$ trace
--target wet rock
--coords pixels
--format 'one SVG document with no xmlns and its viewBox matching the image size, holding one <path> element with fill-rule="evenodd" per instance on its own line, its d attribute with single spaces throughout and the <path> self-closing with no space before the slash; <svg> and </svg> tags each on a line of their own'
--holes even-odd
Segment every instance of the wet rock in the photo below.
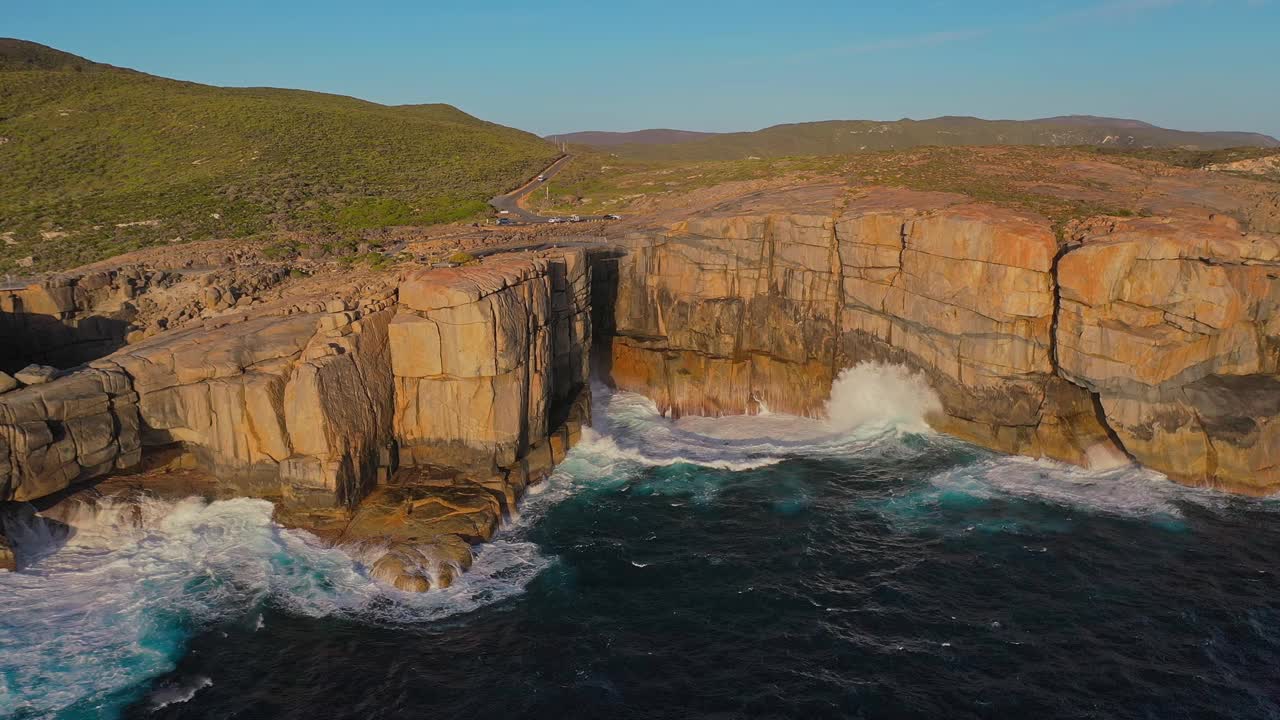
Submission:
<svg viewBox="0 0 1280 720">
<path fill-rule="evenodd" d="M 416 543 L 431 542 L 450 534 L 471 544 L 489 540 L 499 527 L 503 517 L 503 503 L 493 492 L 475 483 L 463 480 L 441 480 L 429 485 L 423 480 L 405 478 L 402 470 L 395 479 L 397 483 L 412 482 L 406 486 L 400 484 L 377 488 L 361 503 L 344 534 L 344 541 L 356 542 L 379 539 Z"/>
<path fill-rule="evenodd" d="M 1 530 L 0 533 L 0 571 L 16 571 L 17 567 L 16 556 L 11 545 Z"/>
<path fill-rule="evenodd" d="M 430 580 L 422 571 L 418 570 L 414 561 L 399 549 L 392 549 L 375 562 L 369 572 L 371 578 L 407 592 L 425 592 L 432 588 Z"/>
</svg>

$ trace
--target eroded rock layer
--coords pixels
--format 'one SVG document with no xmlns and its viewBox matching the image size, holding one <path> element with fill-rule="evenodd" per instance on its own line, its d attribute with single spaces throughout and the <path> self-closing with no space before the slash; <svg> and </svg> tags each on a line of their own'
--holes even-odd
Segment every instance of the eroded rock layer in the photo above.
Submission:
<svg viewBox="0 0 1280 720">
<path fill-rule="evenodd" d="M 401 445 L 400 461 L 407 465 L 439 463 L 445 447 L 459 452 L 451 464 L 489 463 L 509 467 L 554 424 L 548 416 L 555 400 L 564 401 L 587 381 L 589 334 L 589 274 L 583 254 L 575 253 L 553 258 L 495 260 L 477 269 L 469 268 L 413 272 L 400 285 L 400 308 L 390 327 L 391 354 L 395 381 L 395 434 Z"/>
<path fill-rule="evenodd" d="M 1280 487 L 1276 466 L 1280 448 L 1271 424 L 1280 408 L 1276 342 L 1277 240 L 1272 234 L 1243 235 L 1233 222 L 1205 216 L 1096 221 L 1063 241 L 1048 220 L 1033 213 L 977 203 L 959 195 L 873 189 L 801 203 L 754 200 L 752 208 L 733 207 L 627 239 L 628 253 L 616 261 L 616 299 L 604 367 L 616 386 L 650 395 L 663 411 L 676 415 L 751 413 L 763 408 L 806 414 L 821 414 L 834 377 L 843 369 L 867 360 L 901 363 L 923 374 L 940 396 L 944 412 L 928 419 L 935 428 L 1002 451 L 1106 468 L 1134 458 L 1181 481 L 1263 493 Z"/>
<path fill-rule="evenodd" d="M 180 448 L 201 468 L 242 492 L 303 506 L 351 506 L 398 465 L 465 465 L 481 473 L 518 467 L 564 421 L 571 403 L 585 384 L 590 337 L 588 268 L 582 252 L 564 252 L 545 257 L 520 255 L 470 267 L 412 272 L 399 283 L 390 278 L 370 283 L 325 303 L 289 306 L 216 318 L 196 326 L 143 340 L 52 381 L 0 394 L 0 500 L 31 501 L 115 470 L 137 466 L 144 448 Z"/>
<path fill-rule="evenodd" d="M 1064 377 L 1098 394 L 1107 422 L 1131 454 L 1143 464 L 1186 482 L 1219 486 L 1243 492 L 1264 493 L 1280 488 L 1280 432 L 1276 422 L 1280 411 L 1280 238 L 1265 233 L 1242 234 L 1234 223 L 1147 218 L 1119 220 L 1094 230 L 1060 261 L 1061 309 L 1057 335 L 1060 372 Z"/>
</svg>

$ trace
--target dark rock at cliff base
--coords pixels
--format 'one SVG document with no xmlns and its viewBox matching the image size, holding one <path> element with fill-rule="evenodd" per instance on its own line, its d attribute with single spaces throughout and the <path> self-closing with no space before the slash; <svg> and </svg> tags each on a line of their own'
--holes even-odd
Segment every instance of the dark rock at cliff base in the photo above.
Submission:
<svg viewBox="0 0 1280 720">
<path fill-rule="evenodd" d="M 369 572 L 370 577 L 374 579 L 392 586 L 400 590 L 410 592 L 424 592 L 432 588 L 430 580 L 409 556 L 400 547 L 389 551 L 382 557 L 374 563 Z"/>
<path fill-rule="evenodd" d="M 382 538 L 403 542 L 426 542 L 445 535 L 457 536 L 468 542 L 481 542 L 490 539 L 499 526 L 503 516 L 503 503 L 496 493 L 474 482 L 448 479 L 434 482 L 426 478 L 408 478 L 398 473 L 396 481 L 403 484 L 377 488 L 358 507 L 342 539 L 346 542 Z"/>
<path fill-rule="evenodd" d="M 11 545 L 6 537 L 0 532 L 0 570 L 13 571 L 17 569 L 16 560 L 16 556 Z"/>
</svg>

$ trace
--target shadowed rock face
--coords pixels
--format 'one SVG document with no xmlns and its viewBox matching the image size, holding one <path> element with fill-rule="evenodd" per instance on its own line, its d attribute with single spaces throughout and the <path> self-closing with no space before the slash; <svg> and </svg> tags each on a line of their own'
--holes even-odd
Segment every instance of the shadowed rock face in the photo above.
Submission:
<svg viewBox="0 0 1280 720">
<path fill-rule="evenodd" d="M 1273 386 L 1276 381 L 1280 254 L 1274 234 L 1242 235 L 1230 220 L 1189 217 L 1106 221 L 1080 230 L 1070 243 L 1060 243 L 1047 220 L 1031 213 L 978 204 L 956 195 L 875 189 L 847 198 L 796 208 L 756 198 L 753 207 L 712 214 L 628 239 L 629 253 L 617 261 L 616 302 L 605 366 L 617 386 L 647 394 L 671 415 L 753 413 L 761 407 L 808 415 L 822 412 L 833 378 L 842 369 L 868 360 L 902 363 L 924 374 L 941 397 L 944 413 L 929 419 L 936 428 L 998 450 L 1098 467 L 1136 460 L 1185 482 L 1260 494 L 1280 488 L 1280 442 L 1273 435 Z"/>
<path fill-rule="evenodd" d="M 196 321 L 202 314 L 227 310 L 289 279 L 288 268 L 281 265 L 240 264 L 229 261 L 229 266 L 215 270 L 160 269 L 131 264 L 112 269 L 93 269 L 57 276 L 24 286 L 0 289 L 0 335 L 16 340 L 0 347 L 0 371 L 12 371 L 33 362 L 67 368 L 98 359 L 132 342 Z"/>
<path fill-rule="evenodd" d="M 0 395 L 0 496 L 7 500 L 31 500 L 55 493 L 75 482 L 136 464 L 140 458 L 141 449 L 138 398 L 127 375 L 117 369 L 94 368 L 84 370 L 51 382 L 19 389 Z"/>
</svg>

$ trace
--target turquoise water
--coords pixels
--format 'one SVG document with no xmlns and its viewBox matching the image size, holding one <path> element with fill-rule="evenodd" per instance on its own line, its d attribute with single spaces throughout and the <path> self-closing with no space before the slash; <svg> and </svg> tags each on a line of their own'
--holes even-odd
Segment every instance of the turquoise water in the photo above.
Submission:
<svg viewBox="0 0 1280 720">
<path fill-rule="evenodd" d="M 1098 475 L 1054 464 L 998 456 L 925 431 L 912 413 L 832 412 L 840 421 L 820 422 L 780 416 L 667 421 L 640 397 L 600 392 L 595 399 L 596 428 L 551 479 L 523 501 L 521 516 L 479 552 L 476 567 L 454 588 L 417 597 L 388 590 L 365 579 L 366 554 L 321 547 L 306 535 L 272 526 L 269 505 L 252 500 L 149 506 L 139 527 L 109 510 L 97 512 L 73 538 L 29 537 L 24 542 L 50 551 L 26 570 L 0 578 L 0 705 L 10 717 L 635 717 L 1016 717 L 1059 718 L 1280 717 L 1280 541 L 1275 504 L 1183 488 L 1132 468 Z M 919 390 L 882 374 L 866 377 L 842 399 L 849 403 L 911 405 Z M 866 380 L 893 391 L 867 396 Z"/>
</svg>

